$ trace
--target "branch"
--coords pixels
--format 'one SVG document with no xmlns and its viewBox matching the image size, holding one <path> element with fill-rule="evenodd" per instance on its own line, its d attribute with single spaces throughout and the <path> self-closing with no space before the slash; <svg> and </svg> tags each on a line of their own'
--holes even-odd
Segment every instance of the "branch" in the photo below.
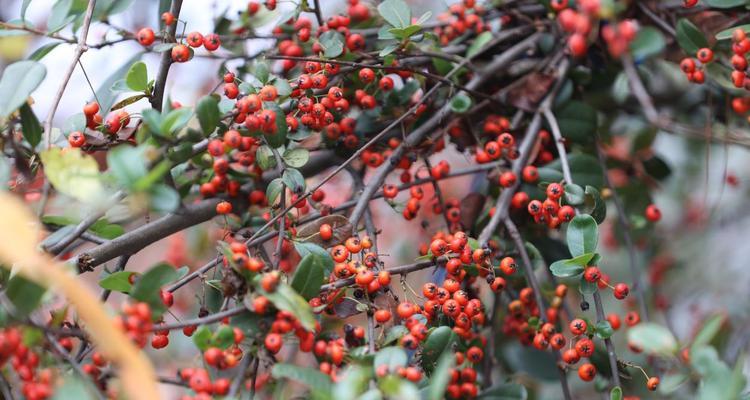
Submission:
<svg viewBox="0 0 750 400">
<path fill-rule="evenodd" d="M 407 149 L 417 144 L 438 126 L 452 113 L 450 104 L 446 103 L 443 107 L 434 114 L 431 118 L 409 134 L 401 144 L 394 150 L 389 158 L 389 162 L 384 163 L 377 171 L 375 175 L 365 188 L 350 218 L 352 225 L 356 227 L 365 209 L 375 193 L 382 185 L 388 175 L 396 166 L 398 162 L 405 153 Z M 481 86 L 498 71 L 507 66 L 510 61 L 520 54 L 533 47 L 542 35 L 535 33 L 513 46 L 497 57 L 480 73 L 475 76 L 465 87 L 473 90 Z M 484 51 L 501 42 L 510 36 L 501 33 L 482 49 L 471 57 L 467 57 L 463 62 L 459 64 L 445 76 L 448 78 L 462 68 L 464 64 L 469 62 Z M 435 91 L 441 86 L 443 82 L 438 82 L 428 93 Z"/>
<path fill-rule="evenodd" d="M 172 63 L 171 52 L 165 51 L 162 56 L 158 73 L 155 81 L 153 95 L 151 99 L 151 104 L 154 109 L 158 111 L 162 111 L 164 93 L 169 70 Z M 171 5 L 170 12 L 175 17 L 175 22 L 169 26 L 167 36 L 165 40 L 169 37 L 174 38 L 176 33 L 180 13 L 182 5 L 182 0 L 173 0 Z"/>
<path fill-rule="evenodd" d="M 315 5 L 314 11 L 319 27 L 325 26 L 324 25 L 324 20 L 322 16 L 322 12 L 319 0 L 314 0 L 314 7 Z"/>
<path fill-rule="evenodd" d="M 638 270 L 636 263 L 636 250 L 632 238 L 630 230 L 631 226 L 627 219 L 623 203 L 610 181 L 607 171 L 606 161 L 597 137 L 596 150 L 598 159 L 603 172 L 604 183 L 611 191 L 611 197 L 615 205 L 617 212 L 618 221 L 628 254 L 629 262 L 629 266 L 632 278 L 632 289 L 636 295 L 643 320 L 649 322 L 649 313 L 645 298 L 644 292 L 642 275 Z"/>
<path fill-rule="evenodd" d="M 76 65 L 84 52 L 87 51 L 86 41 L 92 17 L 96 2 L 96 0 L 89 0 L 83 22 L 80 36 L 74 54 L 73 58 L 67 70 L 55 96 L 45 121 L 45 127 L 44 132 L 47 143 L 47 149 L 51 148 L 51 133 L 53 120 L 58 106 L 75 69 Z"/>
</svg>

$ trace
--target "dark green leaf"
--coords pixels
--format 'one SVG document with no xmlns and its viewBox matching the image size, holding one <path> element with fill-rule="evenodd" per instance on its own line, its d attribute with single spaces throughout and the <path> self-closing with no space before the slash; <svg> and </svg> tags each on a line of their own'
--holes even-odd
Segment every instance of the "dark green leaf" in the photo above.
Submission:
<svg viewBox="0 0 750 400">
<path fill-rule="evenodd" d="M 598 227 L 596 222 L 590 215 L 578 215 L 568 224 L 567 235 L 566 235 L 568 247 L 571 254 L 575 257 L 588 253 L 595 253 L 598 241 Z"/>
<path fill-rule="evenodd" d="M 288 127 L 286 121 L 286 115 L 279 106 L 279 105 L 273 102 L 263 102 L 263 108 L 274 112 L 276 117 L 275 119 L 276 123 L 276 131 L 272 134 L 267 134 L 263 136 L 271 147 L 276 148 L 283 146 L 285 144 L 288 131 Z"/>
<path fill-rule="evenodd" d="M 302 193 L 305 189 L 305 181 L 304 176 L 296 169 L 292 168 L 288 168 L 284 170 L 282 175 L 282 179 L 284 183 L 292 192 L 297 193 Z"/>
<path fill-rule="evenodd" d="M 27 102 L 28 98 L 44 79 L 46 75 L 46 69 L 44 65 L 35 61 L 26 60 L 16 62 L 7 66 L 0 77 L 0 119 L 5 118 Z"/>
<path fill-rule="evenodd" d="M 564 187 L 564 195 L 566 203 L 570 205 L 576 206 L 580 205 L 584 203 L 584 190 L 581 186 L 574 184 L 566 184 Z"/>
<path fill-rule="evenodd" d="M 402 40 L 410 38 L 413 35 L 421 30 L 421 26 L 417 25 L 412 25 L 402 28 L 392 28 L 387 31 L 397 38 Z"/>
<path fill-rule="evenodd" d="M 596 187 L 603 187 L 603 172 L 597 158 L 591 155 L 582 153 L 574 153 L 568 155 L 569 166 L 574 182 L 579 185 L 588 185 Z M 563 171 L 559 159 L 558 159 L 546 165 L 546 168 L 551 168 L 559 171 Z"/>
<path fill-rule="evenodd" d="M 560 108 L 554 111 L 562 136 L 574 142 L 587 142 L 593 139 L 597 129 L 598 119 L 596 110 L 587 104 L 576 100 L 571 100 Z"/>
<path fill-rule="evenodd" d="M 443 353 L 438 361 L 437 366 L 430 377 L 429 384 L 427 391 L 427 400 L 439 400 L 444 398 L 445 394 L 445 390 L 451 379 L 451 371 L 455 365 L 455 355 L 449 351 Z"/>
<path fill-rule="evenodd" d="M 737 29 L 741 29 L 746 33 L 750 33 L 750 24 L 746 24 L 742 25 L 739 25 L 719 32 L 715 36 L 717 40 L 724 40 L 731 39 L 732 37 L 733 32 Z"/>
<path fill-rule="evenodd" d="M 476 37 L 472 43 L 469 47 L 466 52 L 466 57 L 468 58 L 472 57 L 477 54 L 492 40 L 493 36 L 492 32 L 486 31 Z"/>
<path fill-rule="evenodd" d="M 88 228 L 89 230 L 98 236 L 107 239 L 111 240 L 121 235 L 125 232 L 124 228 L 120 225 L 116 224 L 111 224 L 105 219 L 100 219 Z"/>
<path fill-rule="evenodd" d="M 315 327 L 316 321 L 308 302 L 301 296 L 290 286 L 284 283 L 280 283 L 274 292 L 269 293 L 259 288 L 259 291 L 267 297 L 274 305 L 277 309 L 287 311 L 293 314 L 300 322 L 305 329 L 312 331 Z"/>
<path fill-rule="evenodd" d="M 527 390 L 523 385 L 516 383 L 502 383 L 488 388 L 478 395 L 477 399 L 486 400 L 526 400 L 528 397 Z"/>
<path fill-rule="evenodd" d="M 681 48 L 690 56 L 694 56 L 700 48 L 707 48 L 709 45 L 702 31 L 686 18 L 681 18 L 676 25 L 676 39 Z"/>
<path fill-rule="evenodd" d="M 595 332 L 597 337 L 601 339 L 607 339 L 612 336 L 614 332 L 612 326 L 607 320 L 596 323 L 595 327 Z"/>
<path fill-rule="evenodd" d="M 159 293 L 162 286 L 179 278 L 179 274 L 173 266 L 163 263 L 158 264 L 147 271 L 137 279 L 130 294 L 134 299 L 148 303 L 152 309 L 163 310 L 164 306 Z"/>
<path fill-rule="evenodd" d="M 221 117 L 218 105 L 218 99 L 213 96 L 206 96 L 201 98 L 196 107 L 196 111 L 199 122 L 204 134 L 208 135 L 214 131 L 219 122 Z"/>
<path fill-rule="evenodd" d="M 630 51 L 637 63 L 649 57 L 653 56 L 662 52 L 665 47 L 665 40 L 663 34 L 656 28 L 649 26 L 641 26 L 636 37 L 630 44 Z"/>
<path fill-rule="evenodd" d="M 130 67 L 125 77 L 126 83 L 129 88 L 134 91 L 145 91 L 148 86 L 148 80 L 146 64 L 141 61 L 137 61 Z"/>
<path fill-rule="evenodd" d="M 232 327 L 228 325 L 222 325 L 213 333 L 211 340 L 211 346 L 220 348 L 221 349 L 227 349 L 230 345 L 234 344 L 234 331 Z"/>
<path fill-rule="evenodd" d="M 46 44 L 40 47 L 33 52 L 28 58 L 29 60 L 38 61 L 45 57 L 48 54 L 55 48 L 63 42 L 54 42 Z"/>
<path fill-rule="evenodd" d="M 598 190 L 592 186 L 588 185 L 585 188 L 584 211 L 593 217 L 598 224 L 601 224 L 605 219 L 607 210 L 605 201 L 602 199 Z"/>
<path fill-rule="evenodd" d="M 127 271 L 121 271 L 110 274 L 104 278 L 99 281 L 99 286 L 105 289 L 124 293 L 128 293 L 132 289 L 132 285 L 129 281 L 131 275 L 133 275 L 133 272 Z"/>
<path fill-rule="evenodd" d="M 8 298 L 13 304 L 20 318 L 27 316 L 38 307 L 46 290 L 45 288 L 19 275 L 16 275 L 8 281 L 7 288 L 5 293 Z"/>
<path fill-rule="evenodd" d="M 268 185 L 266 189 L 266 197 L 268 200 L 269 204 L 274 204 L 280 195 L 282 190 L 284 189 L 284 184 L 281 178 L 276 178 L 271 181 Z"/>
<path fill-rule="evenodd" d="M 409 6 L 402 0 L 386 0 L 377 6 L 378 11 L 385 21 L 396 28 L 405 28 L 411 24 L 411 12 Z"/>
<path fill-rule="evenodd" d="M 161 122 L 160 131 L 163 135 L 171 137 L 176 132 L 185 126 L 193 115 L 191 107 L 182 107 L 170 111 L 163 117 Z"/>
<path fill-rule="evenodd" d="M 301 383 L 314 391 L 327 396 L 331 393 L 333 386 L 329 376 L 313 368 L 307 367 L 303 367 L 291 364 L 278 363 L 273 366 L 271 374 L 276 379 L 289 379 Z"/>
<path fill-rule="evenodd" d="M 325 261 L 319 256 L 315 254 L 309 254 L 300 260 L 291 282 L 291 287 L 299 293 L 305 300 L 309 300 L 320 293 L 320 286 L 325 282 Z"/>
<path fill-rule="evenodd" d="M 592 253 L 586 253 L 571 259 L 558 260 L 550 265 L 550 269 L 553 274 L 554 275 L 561 278 L 572 277 L 582 274 L 588 262 L 593 258 L 594 254 Z"/>
<path fill-rule="evenodd" d="M 430 374 L 435 367 L 438 359 L 443 352 L 458 338 L 450 327 L 446 326 L 440 326 L 431 331 L 424 343 L 421 360 L 423 369 Z"/>
<path fill-rule="evenodd" d="M 36 148 L 42 137 L 42 128 L 36 116 L 28 104 L 25 103 L 21 106 L 20 111 L 22 130 L 24 138 L 28 141 L 32 148 Z"/>
</svg>

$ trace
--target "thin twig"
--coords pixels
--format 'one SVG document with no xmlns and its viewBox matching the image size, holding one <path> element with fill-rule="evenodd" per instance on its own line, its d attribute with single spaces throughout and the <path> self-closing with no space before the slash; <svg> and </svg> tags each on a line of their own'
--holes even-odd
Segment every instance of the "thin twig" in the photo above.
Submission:
<svg viewBox="0 0 750 400">
<path fill-rule="evenodd" d="M 314 0 L 314 11 L 318 24 L 319 28 L 320 27 L 324 26 L 324 20 L 322 16 L 322 12 L 319 0 Z"/>
<path fill-rule="evenodd" d="M 52 147 L 51 137 L 53 120 L 58 106 L 75 69 L 76 65 L 84 52 L 87 51 L 86 41 L 92 17 L 96 2 L 96 0 L 89 0 L 77 45 L 74 54 L 73 59 L 68 68 L 53 100 L 45 121 L 45 127 L 44 132 L 48 149 Z"/>
<path fill-rule="evenodd" d="M 168 74 L 172 63 L 171 52 L 165 51 L 162 56 L 154 87 L 153 95 L 151 98 L 151 104 L 154 109 L 158 111 L 162 111 L 165 90 Z M 164 39 L 174 38 L 176 33 L 179 17 L 182 5 L 182 0 L 173 0 L 170 9 L 170 13 L 175 17 L 175 22 L 168 27 L 167 37 Z"/>
<path fill-rule="evenodd" d="M 230 389 L 226 397 L 232 399 L 238 394 L 244 380 L 245 374 L 250 365 L 255 361 L 256 357 L 253 357 L 249 354 L 245 354 L 243 359 L 233 379 L 231 384 Z"/>
</svg>

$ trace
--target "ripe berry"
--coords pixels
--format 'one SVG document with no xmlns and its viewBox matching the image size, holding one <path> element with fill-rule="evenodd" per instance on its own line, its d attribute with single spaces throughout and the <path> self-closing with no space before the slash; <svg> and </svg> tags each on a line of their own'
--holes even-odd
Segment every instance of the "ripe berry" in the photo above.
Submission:
<svg viewBox="0 0 750 400">
<path fill-rule="evenodd" d="M 709 63 L 713 61 L 714 55 L 713 51 L 711 49 L 707 48 L 700 48 L 697 53 L 696 56 L 701 63 L 705 64 Z"/>
<path fill-rule="evenodd" d="M 655 391 L 657 388 L 660 382 L 660 379 L 657 377 L 650 377 L 647 382 L 647 386 L 648 390 L 653 391 Z"/>
<path fill-rule="evenodd" d="M 187 35 L 186 40 L 186 41 L 190 47 L 197 48 L 203 45 L 204 43 L 204 38 L 202 34 L 198 32 L 192 32 Z"/>
<path fill-rule="evenodd" d="M 580 366 L 578 370 L 578 374 L 580 378 L 584 381 L 589 381 L 593 380 L 596 375 L 596 369 L 593 364 L 588 363 Z"/>
<path fill-rule="evenodd" d="M 394 85 L 393 79 L 387 76 L 381 78 L 378 85 L 381 90 L 385 91 L 389 91 L 393 89 Z"/>
<path fill-rule="evenodd" d="M 143 46 L 150 46 L 155 40 L 155 34 L 151 28 L 143 28 L 137 32 L 137 39 L 139 43 Z"/>
<path fill-rule="evenodd" d="M 684 58 L 680 63 L 680 69 L 686 74 L 694 72 L 696 69 L 696 64 L 694 60 L 690 58 Z"/>
<path fill-rule="evenodd" d="M 178 44 L 171 49 L 171 57 L 174 62 L 183 63 L 188 61 L 190 57 L 190 51 L 188 46 L 182 44 Z"/>
<path fill-rule="evenodd" d="M 231 213 L 232 209 L 232 204 L 226 201 L 220 201 L 216 206 L 216 210 L 217 214 L 223 215 Z"/>
<path fill-rule="evenodd" d="M 595 283 L 599 281 L 602 277 L 602 276 L 601 272 L 599 268 L 594 266 L 593 266 L 586 268 L 586 269 L 583 276 L 586 281 L 591 283 Z"/>
<path fill-rule="evenodd" d="M 321 239 L 326 240 L 326 241 L 331 239 L 332 237 L 333 232 L 332 227 L 328 224 L 322 224 L 319 229 L 319 231 Z"/>
<path fill-rule="evenodd" d="M 614 294 L 615 298 L 621 300 L 627 297 L 629 293 L 629 288 L 627 284 L 623 283 L 618 283 L 614 288 Z"/>
<path fill-rule="evenodd" d="M 652 222 L 656 222 L 660 220 L 661 218 L 661 211 L 656 205 L 652 204 L 646 208 L 645 215 L 648 220 Z"/>
<path fill-rule="evenodd" d="M 569 327 L 570 330 L 573 335 L 580 335 L 585 333 L 587 329 L 587 322 L 581 319 L 574 319 L 574 320 L 570 322 Z"/>
<path fill-rule="evenodd" d="M 575 349 L 571 348 L 570 348 L 563 352 L 562 357 L 563 361 L 567 363 L 568 364 L 573 364 L 577 363 L 580 359 L 580 357 L 578 353 Z"/>
<path fill-rule="evenodd" d="M 81 147 L 86 144 L 86 139 L 83 133 L 77 131 L 76 131 L 69 133 L 68 140 L 71 147 L 77 147 L 75 148 Z"/>
<path fill-rule="evenodd" d="M 375 74 L 373 70 L 369 68 L 363 68 L 359 71 L 358 75 L 360 79 L 363 83 L 368 84 L 374 81 L 375 77 Z"/>
<path fill-rule="evenodd" d="M 382 324 L 383 323 L 388 322 L 391 318 L 391 312 L 388 310 L 384 309 L 380 309 L 374 313 L 374 317 L 377 322 Z"/>
<path fill-rule="evenodd" d="M 564 193 L 564 188 L 558 183 L 552 183 L 547 186 L 546 190 L 546 194 L 548 198 L 552 200 L 556 200 L 560 198 Z"/>
<path fill-rule="evenodd" d="M 213 51 L 219 48 L 221 44 L 221 42 L 220 38 L 217 34 L 213 33 L 206 35 L 203 39 L 203 45 L 205 49 L 209 51 Z"/>
<path fill-rule="evenodd" d="M 568 47 L 571 53 L 575 57 L 581 57 L 585 55 L 587 50 L 587 46 L 585 37 L 579 33 L 575 33 L 568 38 Z"/>
<path fill-rule="evenodd" d="M 686 8 L 691 8 L 697 5 L 699 0 L 683 0 L 683 6 Z"/>
<path fill-rule="evenodd" d="M 279 352 L 282 346 L 283 342 L 281 335 L 277 333 L 269 333 L 264 340 L 264 344 L 266 348 L 270 353 L 275 354 Z"/>
<path fill-rule="evenodd" d="M 161 19 L 164 23 L 164 24 L 168 26 L 173 24 L 175 20 L 175 18 L 173 14 L 169 12 L 165 12 L 161 15 Z"/>
<path fill-rule="evenodd" d="M 522 172 L 522 177 L 525 182 L 529 183 L 533 183 L 537 181 L 538 181 L 539 177 L 538 169 L 536 167 L 532 166 L 525 166 Z"/>
</svg>

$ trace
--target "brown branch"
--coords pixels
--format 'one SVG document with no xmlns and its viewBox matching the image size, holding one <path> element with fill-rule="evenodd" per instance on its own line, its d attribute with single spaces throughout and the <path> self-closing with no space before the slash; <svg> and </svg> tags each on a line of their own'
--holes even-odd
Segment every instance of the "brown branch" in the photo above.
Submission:
<svg viewBox="0 0 750 400">
<path fill-rule="evenodd" d="M 53 100 L 45 121 L 44 129 L 44 133 L 47 143 L 47 149 L 51 148 L 52 143 L 51 138 L 52 125 L 55 114 L 63 95 L 75 69 L 76 65 L 84 52 L 87 51 L 86 41 L 96 1 L 97 0 L 89 0 L 82 26 L 81 31 L 72 61 L 66 71 L 63 79 Z"/>
<path fill-rule="evenodd" d="M 162 110 L 164 94 L 169 70 L 172 63 L 171 52 L 165 51 L 162 56 L 156 80 L 155 81 L 153 95 L 151 98 L 151 104 L 154 109 L 158 111 Z M 171 5 L 170 12 L 174 16 L 175 20 L 168 28 L 167 37 L 174 38 L 176 33 L 180 11 L 182 6 L 182 0 L 173 0 Z"/>
<path fill-rule="evenodd" d="M 388 162 L 381 165 L 361 195 L 350 217 L 352 224 L 356 227 L 363 213 L 369 202 L 391 172 L 396 167 L 397 163 L 409 148 L 417 144 L 447 118 L 452 112 L 451 107 L 448 102 L 428 120 L 413 131 L 404 140 L 392 153 Z M 497 57 L 480 73 L 475 76 L 466 86 L 470 89 L 476 89 L 482 85 L 498 71 L 507 66 L 509 62 L 522 53 L 533 47 L 541 37 L 539 33 L 535 33 L 510 48 Z M 505 35 L 501 33 L 482 49 L 485 50 L 497 44 L 514 35 L 515 34 Z M 482 53 L 480 49 L 473 57 L 468 57 L 446 75 L 448 77 L 456 72 L 475 57 Z M 431 91 L 436 90 L 443 82 L 438 82 Z"/>
</svg>

